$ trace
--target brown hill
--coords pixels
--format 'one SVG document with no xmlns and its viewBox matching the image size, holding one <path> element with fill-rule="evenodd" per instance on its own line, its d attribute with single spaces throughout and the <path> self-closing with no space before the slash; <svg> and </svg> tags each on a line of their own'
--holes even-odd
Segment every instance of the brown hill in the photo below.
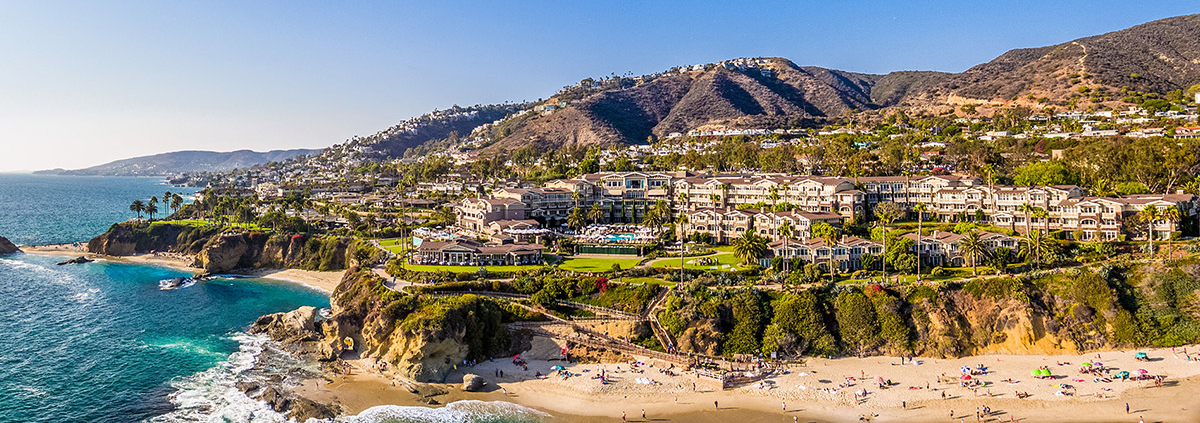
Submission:
<svg viewBox="0 0 1200 423">
<path fill-rule="evenodd" d="M 924 109 L 968 103 L 988 103 L 1001 106 L 1023 104 L 1032 106 L 1071 105 L 1081 108 L 1094 104 L 1118 106 L 1126 90 L 1163 93 L 1200 83 L 1200 14 L 1160 20 L 1117 31 L 1050 46 L 1012 50 L 961 73 L 903 71 L 874 75 L 797 65 L 783 58 L 749 58 L 675 69 L 655 75 L 585 80 L 556 94 L 540 105 L 553 107 L 530 110 L 527 104 L 494 105 L 452 109 L 409 120 L 379 133 L 331 149 L 330 155 L 344 154 L 352 148 L 371 147 L 374 155 L 398 156 L 415 147 L 431 148 L 455 132 L 463 136 L 483 124 L 505 118 L 500 124 L 488 126 L 485 152 L 497 152 L 529 145 L 545 149 L 566 145 L 627 144 L 695 129 L 809 127 L 833 122 L 848 111 L 896 107 Z"/>
<path fill-rule="evenodd" d="M 1052 46 L 1011 50 L 993 60 L 947 78 L 943 83 L 924 92 L 935 97 L 949 95 L 985 100 L 1010 100 L 1027 96 L 1044 97 L 1051 101 L 1107 96 L 1109 101 L 1119 99 L 1118 91 L 1125 86 L 1137 91 L 1162 93 L 1200 83 L 1200 15 L 1189 15 L 1158 20 L 1122 30 L 1080 39 Z"/>
<path fill-rule="evenodd" d="M 799 67 L 784 58 L 751 59 L 752 66 L 717 64 L 702 70 L 670 72 L 635 84 L 613 84 L 622 88 L 599 92 L 574 101 L 563 109 L 539 115 L 530 115 L 514 125 L 515 129 L 490 148 L 496 150 L 533 143 L 545 147 L 555 147 L 567 144 L 633 143 L 705 126 L 752 126 L 766 122 L 778 124 L 818 122 L 854 109 L 877 108 L 871 97 L 872 86 L 882 77 L 813 67 Z M 888 89 L 903 92 L 907 86 Z M 547 101 L 553 105 L 561 95 Z"/>
</svg>

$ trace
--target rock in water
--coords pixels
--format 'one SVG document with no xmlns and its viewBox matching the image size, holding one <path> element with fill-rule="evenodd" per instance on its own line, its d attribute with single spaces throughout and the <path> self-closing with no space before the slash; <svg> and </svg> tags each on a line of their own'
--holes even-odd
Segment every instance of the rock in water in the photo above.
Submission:
<svg viewBox="0 0 1200 423">
<path fill-rule="evenodd" d="M 88 263 L 94 261 L 90 259 L 85 256 L 80 256 L 80 257 L 73 259 L 68 260 L 57 263 L 57 265 L 78 264 Z"/>
<path fill-rule="evenodd" d="M 484 387 L 486 383 L 484 379 L 478 375 L 472 374 L 466 374 L 463 378 L 463 391 L 474 392 L 481 390 Z"/>
<path fill-rule="evenodd" d="M 18 252 L 22 251 L 15 245 L 6 238 L 0 236 L 0 254 L 9 254 Z"/>
</svg>

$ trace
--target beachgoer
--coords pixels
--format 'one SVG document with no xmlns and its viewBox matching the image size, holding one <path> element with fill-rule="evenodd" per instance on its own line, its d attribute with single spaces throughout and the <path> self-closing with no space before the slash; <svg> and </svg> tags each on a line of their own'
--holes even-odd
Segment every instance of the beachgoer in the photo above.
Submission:
<svg viewBox="0 0 1200 423">
<path fill-rule="evenodd" d="M 719 408 L 718 401 L 714 401 L 714 408 L 719 410 Z"/>
<path fill-rule="evenodd" d="M 1125 405 L 1126 413 L 1129 414 L 1130 412 L 1130 407 L 1129 403 L 1125 403 Z"/>
<path fill-rule="evenodd" d="M 786 406 L 786 402 L 783 402 L 782 405 L 782 411 L 786 412 L 787 410 Z"/>
<path fill-rule="evenodd" d="M 644 421 L 646 418 L 646 413 L 644 407 L 641 411 L 641 416 Z"/>
<path fill-rule="evenodd" d="M 621 417 L 623 422 L 626 421 L 626 414 L 623 410 L 622 412 L 622 416 Z"/>
</svg>

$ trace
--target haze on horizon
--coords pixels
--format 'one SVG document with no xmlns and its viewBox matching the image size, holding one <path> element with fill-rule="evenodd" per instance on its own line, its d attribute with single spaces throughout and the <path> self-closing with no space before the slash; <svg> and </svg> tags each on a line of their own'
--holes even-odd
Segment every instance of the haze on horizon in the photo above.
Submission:
<svg viewBox="0 0 1200 423">
<path fill-rule="evenodd" d="M 959 72 L 1014 48 L 1049 45 L 1124 28 L 1157 19 L 1200 11 L 1181 2 L 972 2 L 933 1 L 878 5 L 863 1 L 831 2 L 772 1 L 732 6 L 725 2 L 553 2 L 549 1 L 412 4 L 379 1 L 342 4 L 315 2 L 157 2 L 145 0 L 103 4 L 79 1 L 0 1 L 0 112 L 0 172 L 86 167 L 128 157 L 182 150 L 257 150 L 327 147 L 355 135 L 368 135 L 412 116 L 451 106 L 539 99 L 586 77 L 657 72 L 675 66 L 754 56 L 782 56 L 800 64 L 871 73 L 918 69 Z"/>
</svg>

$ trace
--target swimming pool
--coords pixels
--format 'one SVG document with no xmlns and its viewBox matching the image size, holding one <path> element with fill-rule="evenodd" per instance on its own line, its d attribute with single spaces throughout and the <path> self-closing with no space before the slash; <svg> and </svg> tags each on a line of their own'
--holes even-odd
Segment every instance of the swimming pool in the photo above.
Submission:
<svg viewBox="0 0 1200 423">
<path fill-rule="evenodd" d="M 619 233 L 615 234 L 610 234 L 604 237 L 605 240 L 610 242 L 623 241 L 631 241 L 635 239 L 635 234 L 631 233 Z"/>
</svg>

